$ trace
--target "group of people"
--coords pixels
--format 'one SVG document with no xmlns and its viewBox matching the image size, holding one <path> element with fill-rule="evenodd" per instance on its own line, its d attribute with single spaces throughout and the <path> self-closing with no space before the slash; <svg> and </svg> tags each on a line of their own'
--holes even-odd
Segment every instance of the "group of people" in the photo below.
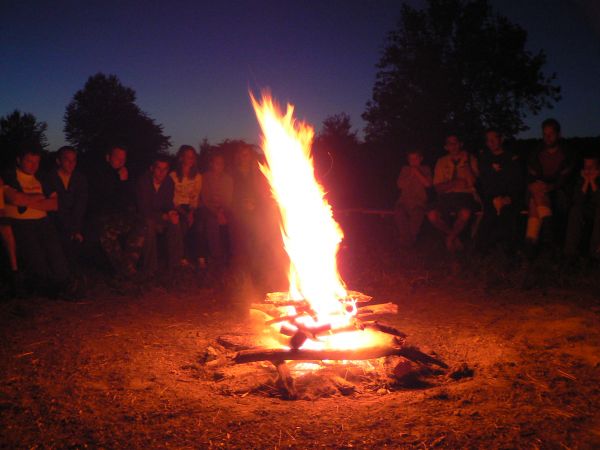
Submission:
<svg viewBox="0 0 600 450">
<path fill-rule="evenodd" d="M 396 205 L 395 215 L 401 246 L 410 246 L 414 244 L 425 217 L 444 236 L 446 248 L 452 253 L 463 248 L 468 228 L 471 232 L 473 248 L 485 254 L 498 246 L 509 255 L 514 255 L 521 248 L 527 256 L 534 256 L 545 243 L 560 244 L 567 259 L 573 260 L 584 252 L 591 258 L 600 259 L 600 167 L 598 154 L 585 154 L 579 159 L 567 149 L 562 141 L 560 124 L 555 119 L 547 119 L 542 124 L 542 145 L 524 161 L 517 155 L 505 148 L 503 135 L 493 128 L 485 132 L 486 147 L 477 158 L 465 150 L 459 136 L 452 134 L 446 136 L 444 148 L 448 154 L 437 160 L 433 173 L 429 167 L 423 164 L 423 155 L 419 150 L 409 151 L 407 156 L 408 164 L 402 168 L 396 183 L 401 193 Z M 526 216 L 526 227 L 519 227 L 523 216 Z"/>
<path fill-rule="evenodd" d="M 0 176 L 0 228 L 2 240 L 9 256 L 13 287 L 17 291 L 25 288 L 48 295 L 69 296 L 80 269 L 83 249 L 95 246 L 105 257 L 114 276 L 125 279 L 139 276 L 145 278 L 152 277 L 164 268 L 169 273 L 183 267 L 219 270 L 232 263 L 251 271 L 258 271 L 272 249 L 267 238 L 270 227 L 276 231 L 275 213 L 266 181 L 258 169 L 255 152 L 246 146 L 237 150 L 234 166 L 226 172 L 224 155 L 216 152 L 210 156 L 208 170 L 201 174 L 196 150 L 190 145 L 181 146 L 173 162 L 168 155 L 157 155 L 147 171 L 133 181 L 127 166 L 127 149 L 121 145 L 109 146 L 103 162 L 86 175 L 78 168 L 78 150 L 67 145 L 56 152 L 56 166 L 46 173 L 40 173 L 41 146 L 27 142 L 20 149 L 15 166 Z"/>
</svg>

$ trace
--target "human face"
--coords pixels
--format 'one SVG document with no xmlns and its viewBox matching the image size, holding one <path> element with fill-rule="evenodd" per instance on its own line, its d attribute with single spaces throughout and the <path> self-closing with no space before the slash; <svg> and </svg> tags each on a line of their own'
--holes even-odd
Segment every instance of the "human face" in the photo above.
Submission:
<svg viewBox="0 0 600 450">
<path fill-rule="evenodd" d="M 459 153 L 460 153 L 462 144 L 461 143 L 457 136 L 456 136 L 451 135 L 446 138 L 445 143 L 445 147 L 444 147 L 450 154 L 455 155 Z"/>
<path fill-rule="evenodd" d="M 18 160 L 18 166 L 21 171 L 29 175 L 35 175 L 39 168 L 40 159 L 40 155 L 32 154 L 28 153 Z"/>
<path fill-rule="evenodd" d="M 211 170 L 213 172 L 219 174 L 223 172 L 225 167 L 225 163 L 224 158 L 223 158 L 219 156 L 213 158 L 210 164 Z"/>
<path fill-rule="evenodd" d="M 421 163 L 423 158 L 422 157 L 419 153 L 408 153 L 408 154 L 407 158 L 409 166 L 414 167 L 419 167 Z"/>
<path fill-rule="evenodd" d="M 118 170 L 125 166 L 127 157 L 127 154 L 125 150 L 121 148 L 115 147 L 107 156 L 107 160 L 109 164 L 114 170 Z"/>
<path fill-rule="evenodd" d="M 181 163 L 183 168 L 189 170 L 196 162 L 196 155 L 194 151 L 190 149 L 191 150 L 186 150 L 181 156 Z"/>
<path fill-rule="evenodd" d="M 152 166 L 152 171 L 153 181 L 158 184 L 161 184 L 165 179 L 168 174 L 169 170 L 169 163 L 162 161 L 156 161 Z"/>
<path fill-rule="evenodd" d="M 556 147 L 560 136 L 558 132 L 556 131 L 554 127 L 550 126 L 543 127 L 543 141 L 546 148 L 552 148 Z"/>
<path fill-rule="evenodd" d="M 492 153 L 499 153 L 502 149 L 502 145 L 503 141 L 501 137 L 498 133 L 494 131 L 489 131 L 491 132 L 486 133 L 486 145 Z"/>
<path fill-rule="evenodd" d="M 77 156 L 76 152 L 70 151 L 64 151 L 61 156 L 58 160 L 58 165 L 60 170 L 64 173 L 68 174 L 72 174 L 76 167 L 77 163 Z"/>
</svg>

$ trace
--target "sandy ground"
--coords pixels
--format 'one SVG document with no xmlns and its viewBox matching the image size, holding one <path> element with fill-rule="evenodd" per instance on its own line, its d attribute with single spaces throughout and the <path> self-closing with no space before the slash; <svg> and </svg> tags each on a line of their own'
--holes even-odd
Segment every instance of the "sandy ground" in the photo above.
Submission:
<svg viewBox="0 0 600 450">
<path fill-rule="evenodd" d="M 388 389 L 366 384 L 350 395 L 334 394 L 312 400 L 288 401 L 259 392 L 222 389 L 236 380 L 215 380 L 201 363 L 206 349 L 222 333 L 244 330 L 244 306 L 240 299 L 231 300 L 232 285 L 216 291 L 185 280 L 167 289 L 150 286 L 138 295 L 120 295 L 100 283 L 83 302 L 66 302 L 37 299 L 1 303 L 0 444 L 3 448 L 167 448 L 432 448 L 598 448 L 600 444 L 600 302 L 589 288 L 575 287 L 525 291 L 509 287 L 489 293 L 476 280 L 451 277 L 442 271 L 408 270 L 397 259 L 379 264 L 366 264 L 357 250 L 347 265 L 354 288 L 399 305 L 399 315 L 386 321 L 408 333 L 410 343 L 433 349 L 452 367 L 466 362 L 474 376 L 455 380 L 442 376 L 429 386 Z M 260 365 L 256 377 L 275 377 L 274 369 Z"/>
</svg>

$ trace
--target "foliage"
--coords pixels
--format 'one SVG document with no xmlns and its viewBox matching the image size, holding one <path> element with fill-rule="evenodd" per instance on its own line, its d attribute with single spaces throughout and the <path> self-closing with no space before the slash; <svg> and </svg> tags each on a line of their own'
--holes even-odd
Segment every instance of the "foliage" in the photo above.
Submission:
<svg viewBox="0 0 600 450">
<path fill-rule="evenodd" d="M 199 146 L 200 158 L 200 165 L 202 170 L 204 171 L 208 170 L 209 162 L 211 155 L 217 153 L 223 156 L 225 160 L 227 169 L 228 171 L 232 171 L 234 166 L 235 156 L 238 151 L 243 148 L 248 148 L 253 152 L 258 153 L 258 148 L 255 146 L 241 139 L 226 139 L 217 144 L 210 144 L 206 138 L 201 141 Z"/>
<path fill-rule="evenodd" d="M 45 134 L 47 129 L 47 124 L 44 122 L 38 122 L 35 116 L 29 113 L 23 113 L 16 109 L 12 113 L 0 118 L 0 167 L 5 168 L 13 164 L 15 160 L 19 147 L 22 143 L 31 142 L 38 144 L 42 147 L 47 147 L 47 139 Z"/>
<path fill-rule="evenodd" d="M 329 116 L 323 122 L 322 129 L 316 136 L 313 147 L 313 155 L 317 176 L 328 192 L 328 197 L 334 207 L 348 207 L 354 200 L 357 194 L 356 189 L 356 184 L 350 181 L 359 179 L 361 167 L 359 159 L 361 146 L 356 131 L 352 130 L 351 118 L 346 112 Z"/>
<path fill-rule="evenodd" d="M 67 107 L 64 119 L 64 130 L 67 140 L 78 148 L 87 160 L 94 163 L 103 157 L 110 145 L 121 144 L 128 149 L 128 165 L 136 172 L 146 169 L 156 155 L 170 148 L 170 137 L 163 134 L 163 128 L 140 109 L 136 102 L 136 94 L 133 89 L 123 86 L 116 76 L 99 73 L 88 79 L 83 89 L 77 92 Z"/>
<path fill-rule="evenodd" d="M 398 27 L 389 34 L 380 60 L 372 97 L 363 116 L 367 123 L 366 136 L 368 141 L 380 143 L 389 148 L 421 147 L 427 154 L 440 145 L 445 134 L 450 131 L 460 133 L 468 144 L 478 143 L 485 128 L 494 126 L 509 137 L 526 129 L 523 118 L 529 113 L 535 114 L 559 100 L 560 88 L 554 84 L 555 76 L 542 73 L 546 58 L 543 51 L 533 53 L 526 49 L 527 31 L 492 11 L 488 0 L 428 0 L 426 8 L 420 11 L 408 5 L 403 5 Z"/>
</svg>

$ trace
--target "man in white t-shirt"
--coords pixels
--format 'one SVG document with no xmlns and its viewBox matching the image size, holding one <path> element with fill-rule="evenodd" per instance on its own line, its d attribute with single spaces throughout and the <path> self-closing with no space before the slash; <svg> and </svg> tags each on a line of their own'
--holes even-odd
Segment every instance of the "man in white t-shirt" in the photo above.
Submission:
<svg viewBox="0 0 600 450">
<path fill-rule="evenodd" d="M 18 154 L 16 167 L 4 174 L 2 178 L 5 183 L 5 215 L 10 221 L 16 241 L 17 252 L 28 286 L 39 289 L 42 293 L 57 295 L 64 291 L 68 283 L 69 273 L 66 260 L 55 229 L 47 215 L 47 211 L 55 211 L 58 206 L 56 193 L 50 194 L 44 191 L 42 184 L 36 175 L 38 171 L 41 155 L 41 147 L 35 143 L 25 143 Z"/>
</svg>

